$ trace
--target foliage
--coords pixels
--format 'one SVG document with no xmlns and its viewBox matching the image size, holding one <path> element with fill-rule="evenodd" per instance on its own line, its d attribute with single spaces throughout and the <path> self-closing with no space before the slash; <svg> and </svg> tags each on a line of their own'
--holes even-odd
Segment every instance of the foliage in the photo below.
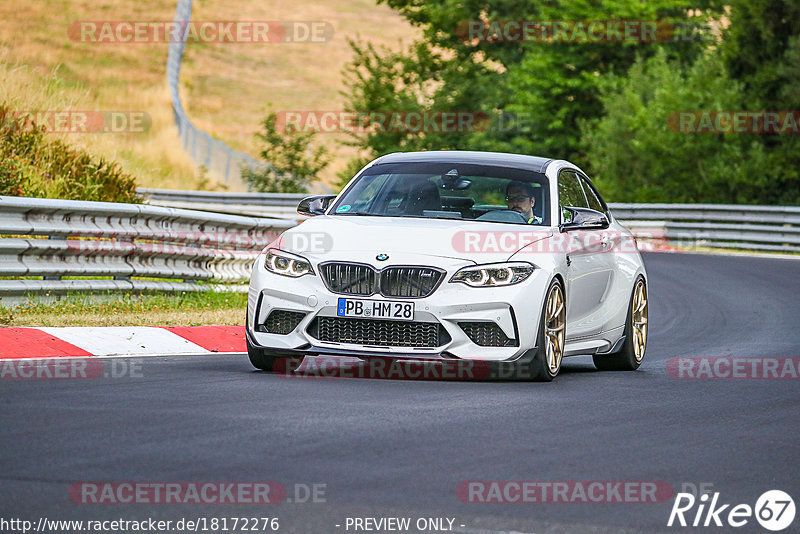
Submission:
<svg viewBox="0 0 800 534">
<path fill-rule="evenodd" d="M 726 61 L 730 77 L 740 82 L 746 96 L 744 109 L 771 110 L 800 110 L 800 27 L 797 23 L 800 18 L 800 4 L 795 0 L 730 0 L 730 24 L 724 32 L 720 50 Z M 761 135 L 756 139 L 768 153 L 769 162 L 762 171 L 768 175 L 774 195 L 770 200 L 780 203 L 800 203 L 800 135 Z"/>
<path fill-rule="evenodd" d="M 95 292 L 73 292 L 57 297 L 46 294 L 30 294 L 25 301 L 14 305 L 6 304 L 0 301 L 0 325 L 15 326 L 78 326 L 166 325 L 227 324 L 241 324 L 247 303 L 247 293 L 209 290 L 176 293 L 162 292 L 149 293 Z"/>
<path fill-rule="evenodd" d="M 675 110 L 729 111 L 743 108 L 741 84 L 733 83 L 727 78 L 724 65 L 719 55 L 710 52 L 705 54 L 692 66 L 683 68 L 660 53 L 647 60 L 639 60 L 625 77 L 609 77 L 601 92 L 601 101 L 605 114 L 602 118 L 584 122 L 582 132 L 587 145 L 588 157 L 596 170 L 595 181 L 608 201 L 649 202 L 765 203 L 775 200 L 776 194 L 763 170 L 768 159 L 763 146 L 749 134 L 684 133 L 680 131 Z"/>
<path fill-rule="evenodd" d="M 753 104 L 759 106 L 772 106 L 787 99 L 792 93 L 796 104 L 799 90 L 796 84 L 800 77 L 800 65 L 798 61 L 800 29 L 797 23 L 800 18 L 800 4 L 795 0 L 730 0 L 730 25 L 725 29 L 722 51 L 727 63 L 731 77 L 742 82 Z"/>
<path fill-rule="evenodd" d="M 14 319 L 14 315 L 13 311 L 2 306 L 2 303 L 0 302 L 0 327 L 6 327 L 12 324 Z M 0 296 L 0 301 L 3 299 Z"/>
<path fill-rule="evenodd" d="M 484 112 L 491 118 L 491 127 L 482 131 L 452 134 L 436 132 L 377 132 L 354 136 L 351 142 L 371 157 L 394 151 L 449 149 L 507 151 L 570 159 L 585 166 L 611 201 L 800 203 L 800 136 L 748 133 L 682 133 L 670 128 L 669 119 L 681 111 L 800 110 L 800 5 L 796 0 L 686 0 L 567 2 L 522 3 L 515 0 L 502 0 L 489 4 L 481 0 L 383 0 L 423 31 L 423 39 L 400 53 L 351 42 L 356 57 L 344 71 L 351 110 L 468 110 Z M 458 24 L 476 20 L 583 21 L 608 19 L 657 21 L 675 27 L 675 38 L 650 42 L 508 41 L 501 39 L 466 39 Z"/>
<path fill-rule="evenodd" d="M 321 146 L 311 149 L 311 140 L 314 134 L 292 131 L 280 132 L 277 123 L 277 116 L 274 112 L 269 114 L 263 123 L 263 131 L 255 135 L 264 144 L 259 156 L 272 165 L 265 168 L 252 170 L 245 167 L 242 172 L 242 177 L 252 190 L 264 192 L 293 193 L 307 192 L 309 184 L 316 179 L 319 172 L 326 168 L 329 163 L 327 149 Z"/>
<path fill-rule="evenodd" d="M 49 138 L 44 127 L 15 114 L 4 104 L 0 104 L 0 195 L 22 196 L 65 199 L 136 203 L 141 202 L 135 191 L 136 184 L 134 178 L 123 172 L 117 163 L 94 157 L 84 151 L 70 147 L 60 140 Z"/>
<path fill-rule="evenodd" d="M 419 132 L 400 134 L 370 134 L 356 139 L 356 144 L 376 155 L 397 150 L 432 149 L 462 149 L 518 152 L 580 159 L 583 150 L 578 127 L 579 120 L 600 116 L 599 87 L 605 74 L 624 74 L 639 56 L 648 57 L 661 47 L 675 58 L 691 61 L 705 45 L 701 40 L 692 39 L 663 42 L 512 42 L 500 40 L 470 41 L 458 25 L 471 20 L 532 20 L 537 21 L 627 19 L 700 24 L 720 9 L 710 10 L 708 2 L 685 0 L 659 0 L 653 3 L 628 0 L 604 0 L 596 3 L 576 2 L 521 3 L 514 0 L 487 3 L 477 0 L 434 0 L 423 2 L 416 0 L 387 0 L 389 5 L 423 30 L 424 39 L 400 53 L 377 49 L 366 44 L 351 43 L 356 57 L 345 70 L 346 95 L 353 110 L 429 110 L 444 111 L 461 110 L 487 113 L 491 119 L 491 127 L 483 131 L 462 133 Z M 515 117 L 511 129 L 500 123 L 499 118 Z M 697 10 L 691 18 L 687 13 L 692 7 Z"/>
<path fill-rule="evenodd" d="M 334 184 L 336 191 L 341 191 L 358 172 L 373 158 L 354 158 L 349 160 L 345 168 L 337 173 L 338 181 Z"/>
</svg>

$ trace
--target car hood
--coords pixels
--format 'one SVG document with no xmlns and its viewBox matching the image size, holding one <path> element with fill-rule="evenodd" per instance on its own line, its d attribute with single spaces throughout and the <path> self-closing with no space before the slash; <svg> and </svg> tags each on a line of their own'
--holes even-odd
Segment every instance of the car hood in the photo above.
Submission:
<svg viewBox="0 0 800 534">
<path fill-rule="evenodd" d="M 524 246 L 553 235 L 553 228 L 471 221 L 467 222 L 456 220 L 362 216 L 319 216 L 307 220 L 284 233 L 272 246 L 303 256 L 315 263 L 323 261 L 355 261 L 381 267 L 388 265 L 431 263 L 444 267 L 491 263 L 506 261 Z M 376 257 L 380 254 L 389 255 L 388 259 L 379 262 Z"/>
</svg>

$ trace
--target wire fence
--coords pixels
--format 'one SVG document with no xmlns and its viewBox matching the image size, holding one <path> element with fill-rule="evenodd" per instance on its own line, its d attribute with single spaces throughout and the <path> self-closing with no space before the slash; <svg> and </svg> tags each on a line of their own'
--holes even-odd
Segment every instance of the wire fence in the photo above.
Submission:
<svg viewBox="0 0 800 534">
<path fill-rule="evenodd" d="M 206 132 L 196 127 L 190 120 L 183 109 L 179 93 L 179 77 L 188 31 L 188 23 L 191 19 L 192 0 L 178 0 L 176 8 L 174 22 L 185 28 L 181 39 L 170 40 L 167 63 L 167 77 L 175 119 L 183 147 L 198 166 L 203 166 L 211 176 L 223 181 L 226 186 L 241 185 L 241 171 L 243 167 L 254 169 L 268 167 L 269 163 L 255 159 L 246 153 L 233 149 L 223 142 L 214 138 Z"/>
</svg>

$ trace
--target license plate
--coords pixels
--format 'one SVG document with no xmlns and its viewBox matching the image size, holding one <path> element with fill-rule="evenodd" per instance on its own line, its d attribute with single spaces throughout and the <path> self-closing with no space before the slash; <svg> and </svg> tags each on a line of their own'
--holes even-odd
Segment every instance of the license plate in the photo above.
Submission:
<svg viewBox="0 0 800 534">
<path fill-rule="evenodd" d="M 359 299 L 343 298 L 338 298 L 337 316 L 344 317 L 370 318 L 379 319 L 412 321 L 414 318 L 414 302 Z"/>
</svg>

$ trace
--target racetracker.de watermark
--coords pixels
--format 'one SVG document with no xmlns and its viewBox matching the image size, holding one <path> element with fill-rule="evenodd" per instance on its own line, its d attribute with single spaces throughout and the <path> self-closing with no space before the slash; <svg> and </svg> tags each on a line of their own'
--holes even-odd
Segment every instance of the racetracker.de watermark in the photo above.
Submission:
<svg viewBox="0 0 800 534">
<path fill-rule="evenodd" d="M 342 379 L 415 380 L 434 380 L 483 381 L 500 380 L 504 381 L 529 380 L 536 378 L 536 372 L 531 366 L 514 362 L 461 359 L 408 359 L 385 357 L 376 357 L 359 360 L 349 357 L 327 356 L 288 356 L 277 358 L 274 363 L 272 372 L 279 377 L 297 379 Z M 386 305 L 376 301 L 375 306 Z"/>
<path fill-rule="evenodd" d="M 40 359 L 24 359 L 0 360 L 0 379 L 21 380 L 45 380 L 52 379 L 56 380 L 73 379 L 77 380 L 107 378 L 140 378 L 144 376 L 141 361 L 125 359 L 71 358 L 44 358 Z"/>
<path fill-rule="evenodd" d="M 292 110 L 282 111 L 276 114 L 275 127 L 280 133 L 337 133 L 360 134 L 389 133 L 441 133 L 464 134 L 479 132 L 531 132 L 541 127 L 542 122 L 533 113 L 522 111 L 494 110 L 490 111 L 443 111 L 419 109 L 415 110 L 356 111 L 340 110 Z"/>
<path fill-rule="evenodd" d="M 674 493 L 673 487 L 666 481 L 628 481 L 576 480 L 571 481 L 463 481 L 456 488 L 456 497 L 464 503 L 495 503 L 518 504 L 547 503 L 662 503 L 670 501 Z"/>
<path fill-rule="evenodd" d="M 160 505 L 189 504 L 252 504 L 257 505 L 286 503 L 323 503 L 327 501 L 327 483 L 297 483 L 287 486 L 279 482 L 270 481 L 256 482 L 145 482 L 138 481 L 106 482 L 84 481 L 72 484 L 68 490 L 70 501 L 79 504 L 102 505 L 129 504 Z"/>
<path fill-rule="evenodd" d="M 700 134 L 704 133 L 779 134 L 800 134 L 800 111 L 775 111 L 753 110 L 716 111 L 702 110 L 673 111 L 667 118 L 667 127 L 675 133 Z"/>
<path fill-rule="evenodd" d="M 533 254 L 595 253 L 636 253 L 643 250 L 652 250 L 659 246 L 666 246 L 669 240 L 663 230 L 638 230 L 635 236 L 623 232 L 609 231 L 561 233 L 553 231 L 546 227 L 536 230 L 529 230 L 530 226 L 518 225 L 525 229 L 488 231 L 484 230 L 458 230 L 453 233 L 450 242 L 452 252 L 462 254 L 493 254 L 500 253 L 528 255 Z M 324 254 L 334 249 L 335 245 L 333 236 L 327 232 L 285 233 L 268 245 L 263 251 L 272 250 L 282 250 L 298 254 Z M 356 244 L 346 237 L 336 240 L 338 246 L 351 246 Z M 124 242 L 118 244 L 121 251 L 128 251 Z M 114 242 L 102 242 L 101 247 L 111 247 Z M 88 242 L 87 250 L 93 249 L 92 242 Z M 72 246 L 81 248 L 81 241 Z"/>
<path fill-rule="evenodd" d="M 316 110 L 318 111 L 281 111 L 276 114 L 275 128 L 282 133 L 346 133 L 363 134 L 386 133 L 472 133 L 486 131 L 491 127 L 490 115 L 482 111 L 399 110 L 375 111 Z"/>
<path fill-rule="evenodd" d="M 276 239 L 268 244 L 262 252 L 270 250 L 282 250 L 299 254 L 322 254 L 327 253 L 333 250 L 334 246 L 333 236 L 325 232 L 305 232 L 303 233 L 289 233 L 281 235 Z"/>
<path fill-rule="evenodd" d="M 612 43 L 631 42 L 640 43 L 708 40 L 710 36 L 704 25 L 688 23 L 678 24 L 666 21 L 654 20 L 630 20 L 610 19 L 604 20 L 462 20 L 456 26 L 456 37 L 468 44 L 507 42 L 537 42 Z"/>
<path fill-rule="evenodd" d="M 667 375 L 674 379 L 755 379 L 759 380 L 768 379 L 800 379 L 800 357 L 674 357 L 667 361 L 666 368 Z"/>
<path fill-rule="evenodd" d="M 104 240 L 100 241 L 68 240 L 66 244 L 66 251 L 72 254 L 100 254 L 108 256 L 124 256 L 137 255 L 150 256 L 155 255 L 162 256 L 189 257 L 194 260 L 208 260 L 223 257 L 227 260 L 249 260 L 255 256 L 252 250 L 237 250 L 205 248 L 195 247 L 188 243 L 179 244 L 173 243 L 152 243 L 137 241 L 120 240 L 116 241 Z M 263 241 L 254 241 L 254 246 L 259 244 Z"/>
<path fill-rule="evenodd" d="M 266 243 L 287 241 L 276 241 L 279 237 L 278 232 L 271 230 L 221 230 L 211 227 L 204 231 L 182 231 L 169 228 L 149 234 L 132 232 L 127 229 L 128 221 L 126 217 L 110 217 L 101 221 L 108 224 L 107 231 L 82 234 L 80 239 L 67 239 L 66 249 L 71 253 L 80 252 L 100 252 L 124 255 L 140 252 L 154 253 L 159 252 L 167 254 L 190 252 L 195 256 L 204 254 L 197 246 L 234 248 L 240 250 L 227 250 L 223 252 L 237 256 L 251 254 L 252 250 Z M 290 242 L 317 244 L 317 237 L 291 239 Z M 207 253 L 213 255 L 214 251 Z M 157 240 L 162 242 L 151 242 Z"/>
<path fill-rule="evenodd" d="M 283 43 L 325 43 L 333 39 L 334 31 L 333 25 L 326 21 L 246 21 L 74 21 L 68 28 L 68 36 L 74 41 L 83 43 L 112 44 L 180 42 L 195 43 L 251 43 L 260 44 Z"/>
<path fill-rule="evenodd" d="M 149 114 L 144 111 L 50 110 L 21 110 L 8 112 L 2 117 L 2 127 L 29 129 L 41 127 L 48 133 L 87 134 L 96 133 L 135 134 L 145 133 L 151 129 L 152 120 Z"/>
<path fill-rule="evenodd" d="M 492 253 L 525 254 L 584 253 L 637 253 L 640 249 L 638 240 L 646 241 L 665 242 L 666 237 L 663 231 L 638 232 L 636 237 L 626 233 L 610 231 L 576 233 L 554 232 L 547 230 L 518 230 L 484 231 L 460 230 L 453 235 L 451 243 L 454 252 L 470 254 Z"/>
<path fill-rule="evenodd" d="M 274 365 L 272 371 L 280 377 L 289 378 L 344 378 L 414 380 L 483 380 L 498 376 L 494 366 L 488 362 L 477 362 L 469 360 L 401 360 L 385 358 L 373 358 L 362 361 L 355 361 L 351 358 L 319 356 L 279 358 Z"/>
</svg>

